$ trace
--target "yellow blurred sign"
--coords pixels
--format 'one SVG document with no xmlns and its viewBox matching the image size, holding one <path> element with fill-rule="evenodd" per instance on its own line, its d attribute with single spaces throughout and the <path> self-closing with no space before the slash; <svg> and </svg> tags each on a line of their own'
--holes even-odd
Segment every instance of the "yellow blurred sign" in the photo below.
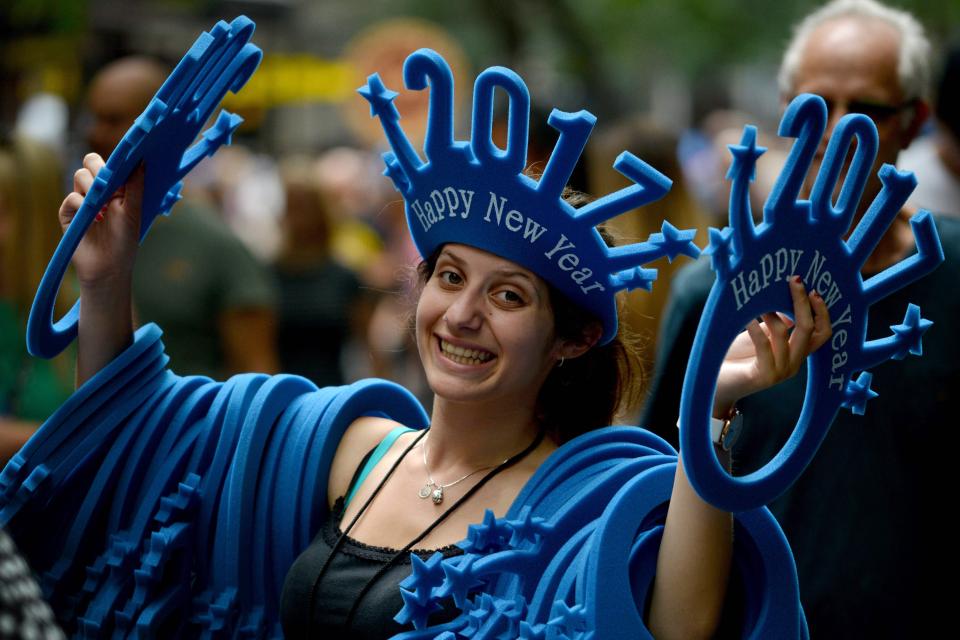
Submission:
<svg viewBox="0 0 960 640">
<path fill-rule="evenodd" d="M 352 99 L 355 89 L 361 82 L 352 65 L 342 61 L 326 60 L 306 54 L 265 54 L 260 66 L 239 94 L 228 94 L 222 105 L 229 110 L 262 109 L 283 105 L 320 102 L 337 103 Z"/>
</svg>

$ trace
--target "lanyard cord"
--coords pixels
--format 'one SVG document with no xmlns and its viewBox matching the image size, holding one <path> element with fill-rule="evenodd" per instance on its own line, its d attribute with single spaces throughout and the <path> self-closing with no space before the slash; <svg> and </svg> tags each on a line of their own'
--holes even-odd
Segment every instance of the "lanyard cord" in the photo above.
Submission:
<svg viewBox="0 0 960 640">
<path fill-rule="evenodd" d="M 349 629 L 361 601 L 376 582 L 399 558 L 408 553 L 418 543 L 426 537 L 451 514 L 498 474 L 522 460 L 542 442 L 546 432 L 541 430 L 533 441 L 523 450 L 501 463 L 482 478 L 420 534 L 408 543 L 378 569 L 372 577 L 366 582 L 354 601 L 344 623 L 345 628 Z M 372 494 L 338 539 L 323 565 L 311 591 L 309 615 L 312 625 L 316 594 L 318 586 L 333 557 L 342 545 L 342 542 L 402 461 L 427 433 L 426 429 L 401 455 L 391 468 Z"/>
<path fill-rule="evenodd" d="M 428 430 L 423 430 L 403 452 L 390 468 L 384 478 L 376 488 L 346 528 L 337 539 L 330 552 L 321 567 L 310 591 L 308 615 L 310 620 L 308 627 L 313 627 L 315 603 L 318 587 L 330 564 L 349 532 L 369 506 L 410 450 L 414 448 L 426 434 Z"/>
</svg>

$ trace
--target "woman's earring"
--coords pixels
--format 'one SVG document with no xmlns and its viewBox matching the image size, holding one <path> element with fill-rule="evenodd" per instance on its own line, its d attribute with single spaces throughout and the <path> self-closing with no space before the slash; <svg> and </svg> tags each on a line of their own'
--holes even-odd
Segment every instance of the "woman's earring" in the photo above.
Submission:
<svg viewBox="0 0 960 640">
<path fill-rule="evenodd" d="M 562 355 L 559 362 L 559 363 L 557 366 L 557 368 L 559 368 L 563 366 L 565 359 Z"/>
</svg>

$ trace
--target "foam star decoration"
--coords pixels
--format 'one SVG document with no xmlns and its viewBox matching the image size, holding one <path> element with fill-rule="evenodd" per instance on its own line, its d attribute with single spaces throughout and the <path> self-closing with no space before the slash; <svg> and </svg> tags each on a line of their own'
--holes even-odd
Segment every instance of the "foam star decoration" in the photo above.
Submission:
<svg viewBox="0 0 960 640">
<path fill-rule="evenodd" d="M 442 565 L 443 556 L 440 552 L 436 552 L 425 562 L 415 553 L 410 554 L 412 572 L 409 576 L 400 582 L 400 586 L 417 593 L 421 603 L 425 603 L 429 596 L 432 589 L 441 585 L 444 579 L 444 572 Z"/>
<path fill-rule="evenodd" d="M 482 524 L 476 524 L 468 526 L 468 536 L 464 551 L 479 553 L 489 553 L 502 550 L 504 547 L 507 531 L 503 531 L 504 527 L 497 519 L 492 510 L 487 509 Z"/>
<path fill-rule="evenodd" d="M 460 563 L 445 562 L 441 565 L 445 578 L 443 584 L 436 592 L 436 596 L 442 598 L 452 596 L 457 607 L 463 608 L 469 593 L 475 588 L 483 585 L 483 581 L 477 578 L 472 571 L 472 566 L 477 557 L 472 555 L 467 555 Z"/>
<path fill-rule="evenodd" d="M 203 132 L 202 137 L 213 147 L 204 149 L 204 156 L 212 156 L 217 147 L 224 145 L 230 145 L 232 142 L 232 136 L 243 120 L 240 116 L 221 111 L 213 126 Z"/>
<path fill-rule="evenodd" d="M 628 290 L 641 289 L 648 291 L 652 290 L 653 282 L 657 279 L 658 273 L 657 269 L 652 269 L 640 267 L 635 268 L 622 271 L 611 275 L 610 279 L 615 287 Z"/>
<path fill-rule="evenodd" d="M 443 606 L 431 599 L 427 599 L 425 602 L 421 601 L 420 595 L 414 592 L 401 588 L 400 593 L 404 603 L 403 608 L 399 611 L 393 619 L 402 625 L 412 623 L 415 629 L 421 629 L 427 626 L 429 616 L 441 610 Z"/>
<path fill-rule="evenodd" d="M 757 127 L 750 125 L 746 125 L 740 144 L 729 144 L 728 148 L 733 156 L 733 161 L 726 175 L 726 180 L 754 182 L 756 171 L 756 161 L 768 149 L 756 146 L 757 136 Z"/>
<path fill-rule="evenodd" d="M 537 543 L 542 536 L 553 529 L 552 525 L 548 524 L 544 518 L 537 517 L 533 517 L 530 507 L 525 507 L 521 512 L 517 519 L 507 521 L 507 525 L 512 531 L 509 543 L 511 547 L 517 548 L 526 541 L 533 543 Z"/>
<path fill-rule="evenodd" d="M 571 607 L 564 600 L 556 600 L 551 609 L 549 624 L 561 629 L 568 634 L 572 634 L 586 630 L 586 612 L 583 605 L 576 604 Z"/>
<path fill-rule="evenodd" d="M 548 627 L 544 624 L 531 624 L 526 621 L 521 621 L 519 627 L 519 638 L 522 640 L 546 640 L 547 636 L 546 635 Z"/>
<path fill-rule="evenodd" d="M 849 380 L 844 390 L 844 398 L 842 406 L 849 408 L 855 415 L 863 415 L 868 401 L 880 395 L 869 388 L 872 381 L 872 374 L 868 372 L 864 372 L 855 380 Z"/>
<path fill-rule="evenodd" d="M 916 305 L 911 303 L 908 307 L 902 324 L 891 326 L 892 331 L 896 334 L 898 342 L 902 345 L 903 349 L 892 356 L 896 360 L 904 359 L 907 353 L 918 356 L 922 355 L 922 336 L 933 325 L 932 321 L 921 318 L 920 308 Z"/>
<path fill-rule="evenodd" d="M 372 74 L 368 79 L 367 85 L 359 88 L 358 91 L 371 105 L 371 117 L 380 117 L 382 121 L 383 119 L 395 120 L 399 119 L 399 114 L 392 101 L 400 94 L 386 88 L 378 74 Z"/>
<path fill-rule="evenodd" d="M 472 637 L 484 624 L 493 610 L 493 598 L 487 593 L 480 594 L 471 601 L 466 601 L 463 610 L 466 615 L 466 628 L 461 631 L 461 635 L 468 637 Z"/>
<path fill-rule="evenodd" d="M 700 254 L 700 249 L 693 241 L 697 230 L 680 230 L 664 219 L 660 233 L 651 233 L 647 242 L 660 248 L 670 263 L 679 255 L 684 255 L 696 259 Z"/>
<path fill-rule="evenodd" d="M 398 187 L 402 191 L 408 189 L 410 185 L 405 173 L 401 167 L 394 154 L 388 152 L 384 157 L 386 167 L 382 173 L 385 177 L 390 178 Z"/>
<path fill-rule="evenodd" d="M 730 266 L 731 252 L 732 230 L 730 227 L 725 227 L 721 230 L 714 228 L 710 228 L 708 232 L 709 238 L 709 246 L 705 249 L 702 254 L 711 256 L 711 267 L 721 278 L 726 276 L 729 272 Z"/>
<path fill-rule="evenodd" d="M 517 599 L 493 598 L 493 610 L 485 626 L 485 631 L 498 633 L 497 638 L 512 639 L 518 637 L 518 623 L 525 610 L 526 604 L 521 595 Z"/>
</svg>

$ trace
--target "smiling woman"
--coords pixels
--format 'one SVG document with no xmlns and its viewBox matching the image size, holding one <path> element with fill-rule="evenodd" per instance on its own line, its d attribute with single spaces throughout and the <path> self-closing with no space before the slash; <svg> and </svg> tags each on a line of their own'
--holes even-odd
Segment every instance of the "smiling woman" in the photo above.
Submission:
<svg viewBox="0 0 960 640">
<path fill-rule="evenodd" d="M 670 180 L 627 152 L 614 165 L 635 184 L 576 209 L 563 191 L 595 120 L 588 112 L 552 114 L 549 121 L 561 135 L 540 179 L 524 176 L 529 97 L 520 77 L 505 69 L 490 68 L 477 79 L 473 140 L 468 144 L 452 140 L 451 73 L 437 53 L 422 49 L 409 57 L 405 69 L 407 86 L 431 89 L 430 125 L 423 164 L 400 128 L 392 96 L 375 75 L 361 91 L 381 120 L 394 151 L 385 155 L 388 173 L 404 196 L 411 233 L 424 261 L 416 319 L 417 346 L 434 398 L 429 428 L 423 429 L 416 412 L 357 402 L 350 389 L 317 389 L 299 377 L 240 376 L 222 384 L 165 372 L 154 326 L 132 334 L 130 285 L 138 244 L 145 172 L 137 171 L 86 232 L 73 258 L 81 288 L 76 406 L 89 396 L 109 405 L 91 414 L 63 410 L 64 419 L 98 428 L 100 415 L 121 416 L 116 447 L 156 432 L 168 411 L 172 425 L 162 440 L 191 467 L 153 462 L 177 496 L 162 498 L 156 518 L 170 531 L 174 509 L 178 535 L 201 539 L 185 570 L 178 593 L 201 610 L 171 621 L 180 636 L 225 629 L 243 634 L 264 627 L 287 638 L 386 637 L 547 637 L 555 633 L 613 638 L 602 602 L 628 602 L 632 610 L 618 637 L 707 638 L 717 629 L 731 572 L 733 518 L 698 498 L 673 450 L 640 428 L 607 429 L 621 399 L 637 390 L 636 358 L 619 331 L 617 291 L 650 286 L 657 274 L 643 265 L 662 256 L 697 255 L 690 234 L 665 225 L 646 242 L 612 248 L 598 228 L 603 221 L 662 196 Z M 821 298 L 790 277 L 793 320 L 772 312 L 750 323 L 734 342 L 719 372 L 713 414 L 721 422 L 739 398 L 794 376 L 806 356 L 830 338 L 829 315 Z M 102 634 L 112 628 L 101 601 L 127 589 L 132 603 L 115 617 L 117 627 L 131 623 L 137 606 L 152 614 L 132 580 L 114 589 L 119 572 L 110 572 L 84 616 L 100 615 Z M 598 542 L 611 521 L 625 551 L 604 572 L 632 572 L 613 594 L 595 583 L 597 554 L 613 547 Z M 66 230 L 105 162 L 90 153 L 59 213 Z M 436 199 L 431 224 L 422 224 L 419 207 L 452 184 L 456 193 L 493 194 L 485 211 Z M 507 150 L 496 149 L 490 140 L 494 89 L 508 92 L 511 114 Z M 148 402 L 126 386 L 108 395 L 110 375 L 141 372 L 131 361 L 149 353 Z M 154 549 L 183 542 L 171 532 L 167 543 L 154 536 L 137 575 L 159 575 Z M 801 611 L 782 602 L 778 609 L 789 630 L 768 620 L 780 635 L 799 635 Z M 184 396 L 196 389 L 207 401 L 182 401 L 164 385 L 172 379 Z M 537 216 L 537 229 L 526 235 L 519 210 Z M 111 538 L 109 562 L 139 566 L 114 557 L 124 545 Z M 781 555 L 788 555 L 784 540 L 772 536 Z M 762 515 L 746 515 L 747 533 Z M 571 501 L 572 489 L 594 492 Z M 201 503 L 194 523 L 191 496 Z M 5 480 L 26 468 L 22 459 Z M 746 535 L 753 549 L 767 548 Z"/>
</svg>

